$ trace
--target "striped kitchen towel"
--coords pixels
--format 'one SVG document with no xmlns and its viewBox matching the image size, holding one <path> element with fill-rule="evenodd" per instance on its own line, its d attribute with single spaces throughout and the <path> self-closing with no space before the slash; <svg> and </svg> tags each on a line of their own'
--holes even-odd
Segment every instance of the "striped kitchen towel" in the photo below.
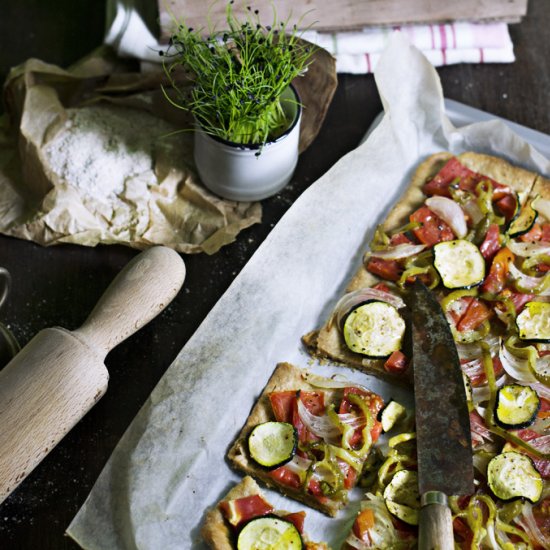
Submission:
<svg viewBox="0 0 550 550">
<path fill-rule="evenodd" d="M 402 26 L 390 28 L 369 28 L 356 32 L 324 33 L 313 31 L 303 32 L 303 38 L 328 50 L 336 59 L 336 68 L 338 73 L 364 74 L 373 72 L 374 68 L 390 34 L 394 32 L 401 32 L 407 35 L 411 43 L 421 50 L 434 66 L 462 63 L 507 63 L 516 61 L 507 23 L 494 23 L 484 24 L 478 23 L 458 22 L 456 23 Z"/>
</svg>

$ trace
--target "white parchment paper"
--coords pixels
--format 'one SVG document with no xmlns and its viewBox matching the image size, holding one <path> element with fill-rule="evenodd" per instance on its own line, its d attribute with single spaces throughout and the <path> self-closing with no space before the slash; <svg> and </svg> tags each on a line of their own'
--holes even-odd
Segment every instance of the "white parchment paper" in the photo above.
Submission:
<svg viewBox="0 0 550 550">
<path fill-rule="evenodd" d="M 206 508 L 213 505 L 241 476 L 230 468 L 223 458 L 278 361 L 288 361 L 307 368 L 311 363 L 301 347 L 300 336 L 321 324 L 359 262 L 371 233 L 406 187 L 410 174 L 419 161 L 437 150 L 486 152 L 503 156 L 528 168 L 550 176 L 550 163 L 500 121 L 490 121 L 455 130 L 444 114 L 443 96 L 437 73 L 417 49 L 396 32 L 378 64 L 375 76 L 386 114 L 367 141 L 347 155 L 309 189 L 289 209 L 177 357 L 123 437 L 67 533 L 85 548 L 93 549 L 180 549 L 201 547 L 199 532 Z M 336 549 L 354 513 L 350 508 L 334 520 L 308 510 L 305 529 L 313 540 L 326 540 Z M 360 381 L 385 396 L 406 400 L 406 393 L 354 371 L 343 371 L 349 378 Z M 293 511 L 304 507 L 269 491 L 268 498 L 278 507 Z M 337 368 L 313 366 L 321 375 Z"/>
</svg>

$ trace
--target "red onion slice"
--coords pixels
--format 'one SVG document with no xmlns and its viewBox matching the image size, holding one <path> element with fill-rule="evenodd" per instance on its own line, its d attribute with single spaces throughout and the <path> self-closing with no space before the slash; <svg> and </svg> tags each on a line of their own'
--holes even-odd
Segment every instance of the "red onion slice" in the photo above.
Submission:
<svg viewBox="0 0 550 550">
<path fill-rule="evenodd" d="M 544 548 L 550 548 L 550 537 L 546 536 L 540 529 L 533 515 L 532 506 L 528 503 L 524 503 L 521 515 L 514 520 L 519 526 L 523 528 L 530 538 L 535 540 Z"/>
<path fill-rule="evenodd" d="M 328 442 L 331 442 L 337 440 L 341 434 L 339 427 L 334 424 L 327 415 L 318 416 L 311 413 L 299 398 L 297 402 L 298 415 L 305 426 L 310 432 Z"/>
<path fill-rule="evenodd" d="M 537 380 L 532 373 L 531 368 L 527 359 L 520 359 L 513 355 L 502 342 L 499 351 L 499 357 L 503 367 L 507 374 L 517 381 L 520 382 L 530 383 L 537 382 Z"/>
<path fill-rule="evenodd" d="M 355 306 L 370 300 L 375 300 L 385 302 L 391 304 L 397 309 L 405 307 L 404 301 L 399 297 L 393 294 L 380 290 L 369 288 L 362 288 L 344 295 L 338 302 L 335 307 L 336 319 L 339 327 L 343 319 Z"/>
<path fill-rule="evenodd" d="M 420 244 L 404 243 L 393 246 L 391 246 L 383 250 L 372 251 L 368 253 L 369 256 L 387 260 L 397 260 L 410 257 L 421 252 L 426 248 L 426 244 Z"/>
<path fill-rule="evenodd" d="M 312 463 L 312 460 L 296 455 L 294 455 L 291 461 L 285 464 L 284 463 L 284 467 L 296 474 L 300 476 L 301 479 L 306 473 Z"/>
<path fill-rule="evenodd" d="M 433 212 L 449 225 L 458 238 L 462 238 L 466 236 L 467 232 L 467 226 L 464 212 L 460 205 L 453 200 L 446 197 L 434 196 L 427 199 L 425 203 Z"/>
<path fill-rule="evenodd" d="M 542 285 L 549 274 L 539 277 L 534 277 L 527 275 L 520 270 L 511 262 L 509 264 L 509 270 L 511 275 L 516 281 L 520 283 L 523 288 L 527 290 L 534 291 Z M 548 288 L 544 289 L 541 293 L 537 293 L 537 296 L 550 296 L 550 285 Z"/>
<path fill-rule="evenodd" d="M 520 242 L 510 241 L 507 245 L 507 247 L 514 255 L 522 257 L 542 255 L 550 255 L 550 246 L 546 243 L 541 243 L 537 242 L 533 243 L 527 242 Z"/>
<path fill-rule="evenodd" d="M 482 212 L 476 199 L 471 199 L 462 206 L 466 214 L 470 217 L 471 221 L 474 226 L 478 224 L 484 217 Z"/>
</svg>

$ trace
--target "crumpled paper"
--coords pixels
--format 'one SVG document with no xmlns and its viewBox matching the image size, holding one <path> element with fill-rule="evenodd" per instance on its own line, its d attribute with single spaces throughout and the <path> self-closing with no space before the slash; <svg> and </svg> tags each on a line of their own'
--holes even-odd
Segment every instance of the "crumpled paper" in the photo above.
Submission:
<svg viewBox="0 0 550 550">
<path fill-rule="evenodd" d="M 151 73 L 137 73 L 129 63 L 116 58 L 109 48 L 101 48 L 68 70 L 32 59 L 12 70 L 5 84 L 4 95 L 8 115 L 0 119 L 0 232 L 46 245 L 72 243 L 90 246 L 117 243 L 139 248 L 162 244 L 184 253 L 205 252 L 211 254 L 232 241 L 241 230 L 261 220 L 261 203 L 240 203 L 219 198 L 204 188 L 195 172 L 192 149 L 192 132 L 177 132 L 182 128 L 192 128 L 192 122 L 187 113 L 170 105 L 159 87 L 166 82 L 161 69 Z M 70 178 L 56 166 L 49 149 L 71 128 L 74 109 L 92 109 L 99 106 L 124 115 L 128 109 L 160 119 L 166 130 L 157 130 L 151 157 L 152 165 L 145 171 L 126 178 L 123 188 L 106 197 L 84 190 L 76 175 Z M 328 53 L 318 49 L 308 74 L 297 83 L 304 107 L 300 146 L 302 152 L 317 135 L 336 87 L 334 61 Z M 113 144 L 118 147 L 126 138 L 113 130 Z M 139 131 L 147 135 L 149 117 L 145 115 Z"/>
<path fill-rule="evenodd" d="M 69 535 L 85 549 L 171 549 L 204 548 L 199 536 L 204 514 L 242 476 L 232 471 L 223 458 L 278 361 L 288 361 L 322 374 L 338 372 L 381 393 L 383 397 L 411 402 L 405 391 L 346 368 L 312 364 L 299 342 L 302 334 L 321 325 L 359 264 L 375 228 L 403 192 L 416 165 L 428 155 L 443 149 L 457 153 L 474 150 L 503 156 L 530 169 L 550 175 L 550 162 L 511 131 L 502 121 L 494 120 L 455 129 L 444 113 L 443 96 L 437 73 L 422 54 L 398 34 L 393 36 L 374 73 L 386 115 L 364 143 L 340 160 L 332 169 L 305 191 L 278 223 L 169 368 L 121 440 L 83 506 L 67 530 Z M 308 509 L 305 528 L 312 540 L 327 540 L 332 548 L 339 548 L 357 509 L 362 490 L 354 490 L 353 503 L 334 520 Z M 269 490 L 265 492 L 276 508 L 292 511 L 306 508 Z"/>
</svg>

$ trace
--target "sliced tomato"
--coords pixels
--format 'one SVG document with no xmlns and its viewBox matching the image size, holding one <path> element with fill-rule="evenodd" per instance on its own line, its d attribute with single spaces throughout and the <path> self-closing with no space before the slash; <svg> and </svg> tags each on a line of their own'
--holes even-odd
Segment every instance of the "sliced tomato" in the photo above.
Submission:
<svg viewBox="0 0 550 550">
<path fill-rule="evenodd" d="M 401 244 L 413 244 L 413 241 L 404 233 L 397 233 L 391 237 L 389 245 L 394 246 Z"/>
<path fill-rule="evenodd" d="M 550 418 L 550 401 L 539 396 L 540 401 L 541 405 L 539 411 L 537 415 L 540 418 Z M 547 354 L 550 354 L 550 351 L 548 351 Z M 541 356 L 540 352 L 539 351 L 539 356 Z"/>
<path fill-rule="evenodd" d="M 516 450 L 530 456 L 535 467 L 544 479 L 550 479 L 550 460 L 537 457 L 518 447 Z M 519 430 L 515 432 L 515 435 L 527 442 L 536 447 L 536 441 L 540 439 L 543 441 L 547 442 L 550 437 L 550 435 L 542 435 L 535 431 L 528 429 Z"/>
<path fill-rule="evenodd" d="M 508 248 L 504 247 L 495 255 L 491 264 L 490 270 L 481 287 L 482 291 L 495 295 L 501 292 L 505 287 L 509 270 L 510 262 L 513 262 L 514 258 L 513 253 Z"/>
<path fill-rule="evenodd" d="M 471 548 L 473 540 L 473 533 L 466 522 L 458 517 L 453 519 L 453 530 L 454 534 L 458 537 L 460 548 L 464 550 Z"/>
<path fill-rule="evenodd" d="M 284 465 L 278 468 L 270 471 L 269 470 L 268 475 L 278 483 L 285 486 L 295 488 L 300 488 L 301 484 L 301 480 L 299 475 L 286 468 Z"/>
<path fill-rule="evenodd" d="M 482 323 L 493 315 L 493 311 L 482 301 L 474 297 L 465 297 L 461 299 L 469 302 L 465 312 L 459 320 L 456 325 L 457 330 L 461 332 L 476 330 Z"/>
<path fill-rule="evenodd" d="M 368 508 L 359 512 L 356 518 L 353 525 L 353 532 L 357 538 L 364 542 L 369 543 L 371 542 L 371 538 L 369 534 L 369 530 L 373 528 L 375 524 L 375 519 L 374 512 Z"/>
<path fill-rule="evenodd" d="M 541 241 L 546 242 L 550 242 L 550 224 L 543 224 L 541 228 L 542 232 L 541 239 Z"/>
<path fill-rule="evenodd" d="M 320 482 L 317 479 L 311 478 L 308 487 L 308 492 L 316 497 L 319 502 L 324 503 L 331 501 L 327 496 L 325 496 L 321 488 Z"/>
<path fill-rule="evenodd" d="M 523 242 L 536 242 L 541 240 L 543 235 L 542 227 L 538 223 L 534 223 L 533 227 L 526 233 L 518 237 Z"/>
<path fill-rule="evenodd" d="M 344 394 L 339 409 L 339 414 L 343 414 L 352 412 L 359 413 L 357 409 L 348 398 L 348 394 L 354 394 L 359 396 L 368 404 L 369 410 L 374 419 L 374 425 L 370 432 L 373 444 L 377 441 L 382 430 L 382 425 L 377 419 L 378 414 L 384 405 L 383 399 L 377 394 L 354 387 L 345 387 Z M 357 428 L 350 440 L 350 445 L 353 447 L 359 446 L 362 439 L 362 433 L 364 425 Z"/>
<path fill-rule="evenodd" d="M 350 489 L 354 487 L 356 483 L 357 479 L 357 473 L 355 469 L 343 460 L 337 459 L 338 465 L 344 476 L 344 486 L 346 489 Z"/>
<path fill-rule="evenodd" d="M 291 391 L 273 392 L 269 395 L 270 403 L 276 419 L 279 422 L 285 422 L 292 423 L 294 404 L 297 392 L 292 390 Z"/>
<path fill-rule="evenodd" d="M 390 281 L 398 281 L 404 269 L 396 260 L 387 260 L 379 258 L 371 257 L 367 263 L 367 270 L 383 279 Z"/>
<path fill-rule="evenodd" d="M 484 442 L 487 439 L 491 439 L 491 433 L 487 427 L 483 418 L 475 409 L 469 413 L 472 444 L 474 447 L 479 444 Z"/>
<path fill-rule="evenodd" d="M 533 507 L 533 515 L 536 523 L 538 527 L 542 533 L 550 533 L 550 499 L 545 499 Z"/>
<path fill-rule="evenodd" d="M 512 192 L 507 192 L 502 198 L 498 198 L 494 202 L 496 209 L 497 213 L 503 216 L 506 221 L 511 221 L 516 214 L 517 208 L 517 195 Z M 493 197 L 498 197 L 498 190 L 495 190 Z"/>
<path fill-rule="evenodd" d="M 299 398 L 308 410 L 313 414 L 318 416 L 324 414 L 325 409 L 324 402 L 324 393 L 320 392 L 299 391 L 299 397 L 294 400 L 294 405 L 292 419 L 292 423 L 297 432 L 299 441 L 303 443 L 318 440 L 319 438 L 310 432 L 303 423 L 298 413 L 297 400 Z"/>
<path fill-rule="evenodd" d="M 292 522 L 296 528 L 301 535 L 303 533 L 304 523 L 306 514 L 303 510 L 299 512 L 289 513 L 282 516 L 285 520 Z"/>
<path fill-rule="evenodd" d="M 298 414 L 297 401 L 298 396 L 309 411 L 313 414 L 318 415 L 322 415 L 325 409 L 324 402 L 324 393 L 320 392 L 297 391 L 289 390 L 291 391 L 272 392 L 269 397 L 274 414 L 276 420 L 280 422 L 289 422 L 296 428 L 298 435 L 299 441 L 304 442 L 319 439 L 309 432 L 302 422 Z"/>
<path fill-rule="evenodd" d="M 480 246 L 480 251 L 486 261 L 490 261 L 498 251 L 500 248 L 500 235 L 499 226 L 496 224 L 491 224 L 489 227 L 483 242 Z"/>
<path fill-rule="evenodd" d="M 269 503 L 260 495 L 253 495 L 245 497 L 221 502 L 219 507 L 223 514 L 230 524 L 236 526 L 250 519 L 268 514 L 273 510 L 273 506 Z"/>
<path fill-rule="evenodd" d="M 384 364 L 384 369 L 388 372 L 394 374 L 400 374 L 407 370 L 408 366 L 408 362 L 407 358 L 403 352 L 399 351 L 394 351 L 386 361 Z"/>
<path fill-rule="evenodd" d="M 380 282 L 373 286 L 372 288 L 376 290 L 380 290 L 381 291 L 390 293 L 391 291 L 389 287 L 383 282 Z"/>
<path fill-rule="evenodd" d="M 422 243 L 427 245 L 432 246 L 440 242 L 454 240 L 455 236 L 449 225 L 440 218 L 426 206 L 422 206 L 410 215 L 410 221 L 414 223 L 419 223 L 422 225 L 412 230 L 417 239 Z"/>
<path fill-rule="evenodd" d="M 454 157 L 450 159 L 434 177 L 434 178 L 423 185 L 423 192 L 428 196 L 438 195 L 440 196 L 451 197 L 449 188 L 452 183 L 470 179 L 476 174 L 461 164 L 457 158 Z"/>
<path fill-rule="evenodd" d="M 470 381 L 473 387 L 478 387 L 486 383 L 487 379 L 484 371 L 470 377 Z M 496 378 L 498 378 L 502 373 L 504 369 L 502 364 L 498 356 L 494 356 L 492 359 L 493 366 L 493 370 Z"/>
<path fill-rule="evenodd" d="M 498 297 L 503 299 L 506 298 L 511 300 L 515 308 L 516 314 L 520 313 L 524 307 L 526 303 L 533 300 L 535 296 L 534 294 L 525 294 L 506 288 L 501 292 L 499 293 Z"/>
</svg>

